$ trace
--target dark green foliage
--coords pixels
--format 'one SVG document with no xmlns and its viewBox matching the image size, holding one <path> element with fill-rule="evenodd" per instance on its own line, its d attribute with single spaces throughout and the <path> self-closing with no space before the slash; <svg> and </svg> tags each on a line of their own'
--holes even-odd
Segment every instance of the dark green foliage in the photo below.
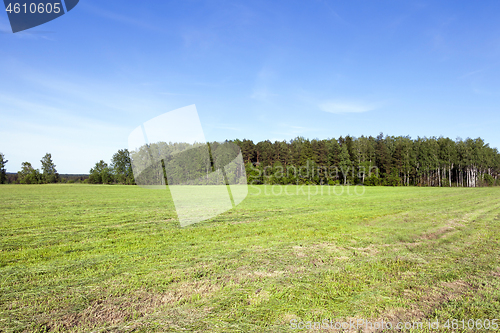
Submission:
<svg viewBox="0 0 500 333">
<path fill-rule="evenodd" d="M 22 170 L 18 172 L 18 179 L 19 183 L 24 184 L 39 184 L 43 182 L 42 178 L 42 174 L 40 173 L 38 169 L 34 169 L 31 164 L 32 163 L 27 162 L 23 162 L 22 165 Z"/>
<path fill-rule="evenodd" d="M 381 182 L 379 177 L 378 177 L 374 174 L 373 174 L 369 177 L 367 177 L 364 184 L 370 186 L 379 186 Z"/>
<path fill-rule="evenodd" d="M 339 167 L 342 173 L 344 180 L 343 184 L 345 185 L 347 182 L 347 177 L 349 173 L 351 165 L 351 158 L 348 151 L 347 144 L 345 143 L 341 146 L 339 159 L 340 159 Z"/>
<path fill-rule="evenodd" d="M 348 136 L 337 139 L 311 140 L 299 137 L 288 142 L 283 141 L 254 143 L 248 140 L 234 140 L 241 148 L 246 167 L 249 183 L 254 184 L 266 183 L 271 184 L 354 184 L 400 186 L 448 186 L 473 187 L 500 183 L 500 154 L 496 148 L 492 148 L 480 138 L 454 141 L 448 138 L 418 138 L 414 140 L 407 136 L 385 136 L 381 133 L 376 138 L 363 136 L 356 138 Z M 281 173 L 282 168 L 285 172 Z"/>
<path fill-rule="evenodd" d="M 358 138 L 348 136 L 337 139 L 311 140 L 301 137 L 288 141 L 264 141 L 256 143 L 250 140 L 225 141 L 236 145 L 227 145 L 214 142 L 209 144 L 210 148 L 203 144 L 196 147 L 186 144 L 158 142 L 130 153 L 126 149 L 120 150 L 113 156 L 111 167 L 101 160 L 90 172 L 89 183 L 154 184 L 166 183 L 164 169 L 169 176 L 168 184 L 211 184 L 220 183 L 223 178 L 222 167 L 234 159 L 237 154 L 236 144 L 241 149 L 244 165 L 231 164 L 232 172 L 225 173 L 229 177 L 238 178 L 245 169 L 249 184 L 319 184 L 323 185 L 344 184 L 384 185 L 389 186 L 415 186 L 468 187 L 500 185 L 500 154 L 496 148 L 492 148 L 480 138 L 454 141 L 448 138 L 418 138 L 413 140 L 408 136 L 384 136 L 381 132 L 376 138 L 362 136 Z M 161 163 L 149 163 L 154 156 L 169 156 Z M 136 176 L 132 173 L 131 154 L 140 171 Z M 213 159 L 207 158 L 210 149 Z M 216 176 L 209 176 L 214 171 Z"/>
<path fill-rule="evenodd" d="M 112 182 L 113 180 L 112 170 L 108 167 L 107 163 L 106 163 L 102 160 L 97 163 L 96 163 L 95 167 L 90 170 L 89 183 L 100 184 L 108 184 Z"/>
<path fill-rule="evenodd" d="M 127 149 L 123 149 L 114 154 L 112 158 L 112 167 L 111 165 L 113 176 L 116 182 L 123 184 L 134 184 L 133 172 L 129 152 Z"/>
<path fill-rule="evenodd" d="M 485 183 L 485 185 L 490 186 L 491 186 L 495 183 L 495 179 L 490 175 L 489 174 L 485 174 L 483 177 L 483 179 Z"/>
<path fill-rule="evenodd" d="M 397 186 L 401 184 L 401 178 L 399 177 L 397 169 L 392 169 L 392 172 L 389 174 L 385 176 L 385 185 L 392 186 Z"/>
</svg>

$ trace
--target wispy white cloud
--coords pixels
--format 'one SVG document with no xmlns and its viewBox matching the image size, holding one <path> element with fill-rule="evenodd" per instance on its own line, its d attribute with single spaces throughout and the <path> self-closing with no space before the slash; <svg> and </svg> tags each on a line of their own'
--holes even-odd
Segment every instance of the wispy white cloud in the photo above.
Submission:
<svg viewBox="0 0 500 333">
<path fill-rule="evenodd" d="M 189 48 L 197 48 L 202 50 L 206 50 L 212 47 L 217 44 L 218 40 L 217 34 L 209 30 L 205 30 L 195 29 L 189 28 L 191 29 L 185 29 L 181 34 L 184 44 L 183 42 L 184 47 Z"/>
<path fill-rule="evenodd" d="M 277 76 L 275 71 L 268 67 L 264 67 L 257 73 L 254 86 L 253 91 L 250 97 L 253 99 L 264 102 L 269 100 L 272 97 L 278 96 L 278 94 L 272 92 L 269 87 L 272 82 Z"/>
<path fill-rule="evenodd" d="M 175 93 L 173 92 L 160 92 L 159 95 L 168 96 L 194 96 L 191 94 Z"/>
<path fill-rule="evenodd" d="M 481 73 L 485 71 L 485 69 L 479 69 L 481 70 L 477 70 L 469 72 L 459 77 L 461 79 Z"/>
<path fill-rule="evenodd" d="M 56 41 L 55 35 L 53 31 L 40 30 L 34 29 L 26 30 L 15 33 L 13 33 L 9 22 L 0 20 L 0 34 L 4 35 L 8 35 L 8 38 L 25 39 L 43 39 L 51 41 Z"/>
<path fill-rule="evenodd" d="M 319 104 L 319 108 L 323 111 L 331 113 L 339 114 L 344 113 L 361 113 L 365 112 L 372 111 L 378 108 L 378 106 L 373 104 L 368 104 L 356 102 L 346 102 L 332 101 L 328 101 Z"/>
<path fill-rule="evenodd" d="M 98 141 L 104 139 L 102 135 L 98 135 L 94 138 L 89 138 L 88 133 L 82 134 L 83 131 L 73 131 L 73 135 L 71 139 L 62 135 L 47 135 L 48 131 L 33 131 L 14 128 L 10 130 L 3 130 L 1 135 L 2 141 L 8 140 L 9 144 L 3 152 L 8 156 L 7 172 L 16 172 L 20 170 L 22 161 L 29 161 L 36 169 L 41 167 L 40 159 L 47 153 L 51 153 L 56 165 L 57 169 L 60 173 L 88 173 L 93 164 L 102 159 L 108 162 L 112 156 L 118 150 L 116 146 L 108 144 L 98 143 Z M 113 131 L 105 126 L 107 140 L 117 134 L 123 135 L 127 133 Z M 50 129 L 66 132 L 72 132 L 72 127 L 54 126 Z M 24 123 L 26 127 L 32 129 L 34 124 L 30 124 Z"/>
<path fill-rule="evenodd" d="M 104 8 L 92 5 L 87 2 L 83 2 L 85 3 L 80 3 L 79 8 L 83 9 L 91 13 L 105 18 L 117 22 L 145 29 L 157 31 L 162 30 L 158 27 L 144 20 L 140 20 L 131 15 L 122 14 L 112 11 L 105 10 Z"/>
<path fill-rule="evenodd" d="M 319 2 L 323 4 L 328 10 L 329 12 L 334 18 L 337 22 L 342 23 L 346 23 L 346 22 L 332 7 L 328 2 L 323 0 L 319 0 Z"/>
<path fill-rule="evenodd" d="M 130 131 L 129 127 L 125 125 L 89 118 L 82 115 L 68 113 L 63 109 L 35 101 L 31 101 L 13 97 L 0 95 L 0 108 L 4 111 L 3 122 L 0 126 L 0 138 L 2 142 L 8 142 L 3 151 L 9 157 L 8 172 L 18 171 L 22 161 L 30 161 L 36 168 L 40 158 L 47 152 L 52 153 L 59 171 L 63 173 L 86 173 L 95 162 L 101 159 L 109 159 L 118 148 L 126 148 L 125 139 Z M 27 115 L 23 119 L 19 118 L 19 114 Z"/>
<path fill-rule="evenodd" d="M 31 161 L 36 168 L 37 161 L 47 152 L 52 153 L 59 172 L 66 173 L 87 173 L 96 161 L 109 158 L 119 149 L 127 148 L 127 139 L 130 131 L 136 126 L 153 115 L 174 109 L 173 104 L 139 87 L 120 82 L 98 81 L 56 72 L 47 73 L 21 67 L 16 63 L 12 64 L 17 73 L 15 82 L 10 84 L 0 84 L 0 112 L 3 120 L 0 124 L 0 138 L 2 142 L 9 142 L 1 150 L 9 159 L 8 172 L 18 171 L 22 161 Z M 23 87 L 24 93 L 19 93 L 10 87 L 18 85 Z M 6 66 L 0 66 L 0 73 L 10 73 Z"/>
<path fill-rule="evenodd" d="M 168 103 L 174 95 L 167 99 L 151 92 L 149 88 L 132 82 L 125 82 L 114 79 L 108 80 L 96 80 L 81 76 L 56 71 L 48 72 L 40 70 L 14 60 L 0 66 L 0 75 L 15 77 L 16 82 L 9 85 L 0 85 L 3 89 L 1 102 L 13 104 L 17 107 L 36 112 L 46 109 L 51 113 L 56 106 L 65 113 L 82 113 L 88 115 L 94 113 L 100 117 L 104 118 L 109 115 L 121 115 L 113 118 L 120 122 L 124 115 L 136 115 L 140 112 L 156 114 L 176 108 Z M 21 85 L 31 93 L 20 95 L 15 93 L 9 87 L 15 84 Z M 38 105 L 30 106 L 30 102 Z"/>
<path fill-rule="evenodd" d="M 267 88 L 259 88 L 255 89 L 250 97 L 253 99 L 261 101 L 265 101 L 269 99 L 271 97 L 278 96 L 278 94 L 271 93 Z"/>
</svg>

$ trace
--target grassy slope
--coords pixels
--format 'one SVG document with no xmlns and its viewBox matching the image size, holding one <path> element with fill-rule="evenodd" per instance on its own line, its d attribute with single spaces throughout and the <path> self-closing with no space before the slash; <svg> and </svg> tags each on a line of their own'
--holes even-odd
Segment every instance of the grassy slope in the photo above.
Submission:
<svg viewBox="0 0 500 333">
<path fill-rule="evenodd" d="M 290 331 L 290 319 L 317 320 L 328 318 L 363 318 L 393 320 L 500 318 L 500 211 L 499 188 L 404 188 L 366 187 L 364 195 L 355 195 L 352 188 L 340 195 L 309 195 L 306 187 L 287 186 L 289 195 L 266 195 L 263 187 L 254 187 L 247 199 L 236 208 L 209 221 L 179 229 L 175 212 L 167 191 L 149 190 L 128 186 L 51 185 L 42 186 L 0 185 L 2 205 L 0 219 L 0 331 L 103 331 L 208 331 L 231 332 Z"/>
</svg>

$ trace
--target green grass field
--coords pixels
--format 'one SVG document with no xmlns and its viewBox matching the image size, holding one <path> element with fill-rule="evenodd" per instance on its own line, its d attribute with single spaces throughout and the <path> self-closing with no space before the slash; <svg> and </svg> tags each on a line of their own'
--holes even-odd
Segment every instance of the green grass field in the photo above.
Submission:
<svg viewBox="0 0 500 333">
<path fill-rule="evenodd" d="M 500 188 L 424 188 L 358 187 L 356 195 L 353 188 L 336 187 L 336 194 L 318 191 L 318 187 L 287 186 L 288 194 L 270 195 L 271 187 L 254 187 L 247 198 L 236 208 L 208 221 L 181 228 L 168 192 L 129 186 L 69 185 L 2 185 L 0 189 L 1 206 L 0 227 L 0 332 L 151 332 L 179 331 L 186 332 L 292 332 L 291 321 L 306 321 L 363 319 L 392 321 L 500 319 Z"/>
</svg>

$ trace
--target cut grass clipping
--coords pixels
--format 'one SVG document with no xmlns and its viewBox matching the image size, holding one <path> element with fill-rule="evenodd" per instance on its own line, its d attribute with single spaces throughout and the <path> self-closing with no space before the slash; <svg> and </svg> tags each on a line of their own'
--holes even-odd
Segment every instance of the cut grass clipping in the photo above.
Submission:
<svg viewBox="0 0 500 333">
<path fill-rule="evenodd" d="M 0 186 L 1 209 L 0 224 L 0 332 L 155 332 L 180 331 L 203 332 L 296 332 L 290 322 L 365 320 L 390 322 L 477 319 L 500 319 L 500 188 L 449 188 L 359 187 L 335 187 L 336 193 L 318 192 L 316 187 L 287 186 L 287 191 L 261 186 L 251 187 L 248 197 L 237 207 L 210 220 L 181 229 L 168 191 L 153 191 L 134 186 L 60 185 Z"/>
</svg>

